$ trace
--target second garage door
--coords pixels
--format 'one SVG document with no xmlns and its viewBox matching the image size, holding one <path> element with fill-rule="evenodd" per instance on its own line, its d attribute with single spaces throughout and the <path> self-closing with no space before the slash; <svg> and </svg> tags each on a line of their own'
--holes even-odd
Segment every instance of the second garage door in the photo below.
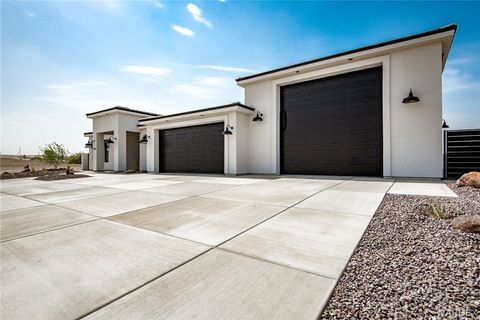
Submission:
<svg viewBox="0 0 480 320">
<path fill-rule="evenodd" d="M 368 69 L 282 87 L 281 92 L 281 172 L 289 174 L 314 174 L 368 176 L 383 176 L 382 91 L 382 67 Z"/>
<path fill-rule="evenodd" d="M 160 172 L 210 173 L 224 173 L 224 148 L 223 123 L 216 123 L 204 125 L 164 130 L 159 132 L 160 153 L 159 162 Z"/>
</svg>

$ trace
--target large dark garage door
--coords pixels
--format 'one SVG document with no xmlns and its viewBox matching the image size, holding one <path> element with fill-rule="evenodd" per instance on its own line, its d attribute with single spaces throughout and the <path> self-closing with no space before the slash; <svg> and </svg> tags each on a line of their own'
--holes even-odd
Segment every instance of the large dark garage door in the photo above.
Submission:
<svg viewBox="0 0 480 320">
<path fill-rule="evenodd" d="M 281 87 L 281 173 L 296 174 L 314 174 L 368 176 L 383 176 L 382 127 L 382 67 L 377 67 L 331 77 Z"/>
<path fill-rule="evenodd" d="M 160 172 L 210 173 L 224 173 L 224 148 L 223 123 L 212 124 L 164 130 L 159 132 L 160 153 L 159 162 Z"/>
</svg>

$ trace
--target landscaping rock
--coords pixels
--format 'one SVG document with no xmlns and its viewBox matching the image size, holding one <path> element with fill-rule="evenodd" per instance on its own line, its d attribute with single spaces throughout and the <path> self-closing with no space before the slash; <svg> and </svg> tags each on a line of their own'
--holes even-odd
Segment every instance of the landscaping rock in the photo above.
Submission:
<svg viewBox="0 0 480 320">
<path fill-rule="evenodd" d="M 91 176 L 83 174 L 59 174 L 55 175 L 46 175 L 37 177 L 35 180 L 46 181 L 63 180 L 67 179 L 71 179 L 82 178 L 91 177 Z"/>
<path fill-rule="evenodd" d="M 14 173 L 8 172 L 3 172 L 1 175 L 2 179 L 13 178 L 15 176 Z"/>
<path fill-rule="evenodd" d="M 480 188 L 480 172 L 470 172 L 463 175 L 457 180 L 456 185 L 462 187 L 467 186 L 471 186 L 476 188 Z"/>
<path fill-rule="evenodd" d="M 423 214 L 424 209 L 433 203 L 443 206 L 449 217 L 475 216 L 480 218 L 480 189 L 458 187 L 452 183 L 449 186 L 459 197 L 436 197 L 387 194 L 372 220 L 347 266 L 322 314 L 319 319 L 339 319 L 422 319 L 426 320 L 443 319 L 480 319 L 480 311 L 478 306 L 480 299 L 480 234 L 459 232 L 451 227 L 451 219 L 433 219 Z"/>
<path fill-rule="evenodd" d="M 33 167 L 30 171 L 30 167 L 28 170 L 22 170 L 24 171 L 9 173 L 11 172 L 5 172 L 0 175 L 0 179 L 13 179 L 18 178 L 39 177 L 44 176 L 57 175 L 62 172 L 65 172 L 66 168 L 49 169 L 35 170 Z"/>
<path fill-rule="evenodd" d="M 467 216 L 461 216 L 454 219 L 453 218 L 452 224 L 453 228 L 466 232 L 471 233 L 480 233 L 480 215 L 471 215 Z"/>
</svg>

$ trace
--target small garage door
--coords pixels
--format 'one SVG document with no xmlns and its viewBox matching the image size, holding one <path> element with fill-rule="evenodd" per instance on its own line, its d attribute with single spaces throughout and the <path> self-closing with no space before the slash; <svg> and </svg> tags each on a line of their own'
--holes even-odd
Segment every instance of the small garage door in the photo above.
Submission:
<svg viewBox="0 0 480 320">
<path fill-rule="evenodd" d="M 210 173 L 224 173 L 224 146 L 223 123 L 212 124 L 163 130 L 159 132 L 160 153 L 159 162 L 160 172 Z"/>
<path fill-rule="evenodd" d="M 289 174 L 314 174 L 368 176 L 383 176 L 382 103 L 382 67 L 368 69 L 282 87 L 281 92 L 281 172 Z"/>
</svg>

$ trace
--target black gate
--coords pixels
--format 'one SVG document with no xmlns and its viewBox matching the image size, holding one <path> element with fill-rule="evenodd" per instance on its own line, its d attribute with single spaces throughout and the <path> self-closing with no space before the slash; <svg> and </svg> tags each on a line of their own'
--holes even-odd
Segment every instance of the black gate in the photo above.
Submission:
<svg viewBox="0 0 480 320">
<path fill-rule="evenodd" d="M 480 171 L 480 129 L 468 129 L 466 130 L 447 130 L 444 134 L 444 157 L 445 161 L 444 168 L 444 178 L 458 178 L 463 174 L 472 171 Z"/>
</svg>

